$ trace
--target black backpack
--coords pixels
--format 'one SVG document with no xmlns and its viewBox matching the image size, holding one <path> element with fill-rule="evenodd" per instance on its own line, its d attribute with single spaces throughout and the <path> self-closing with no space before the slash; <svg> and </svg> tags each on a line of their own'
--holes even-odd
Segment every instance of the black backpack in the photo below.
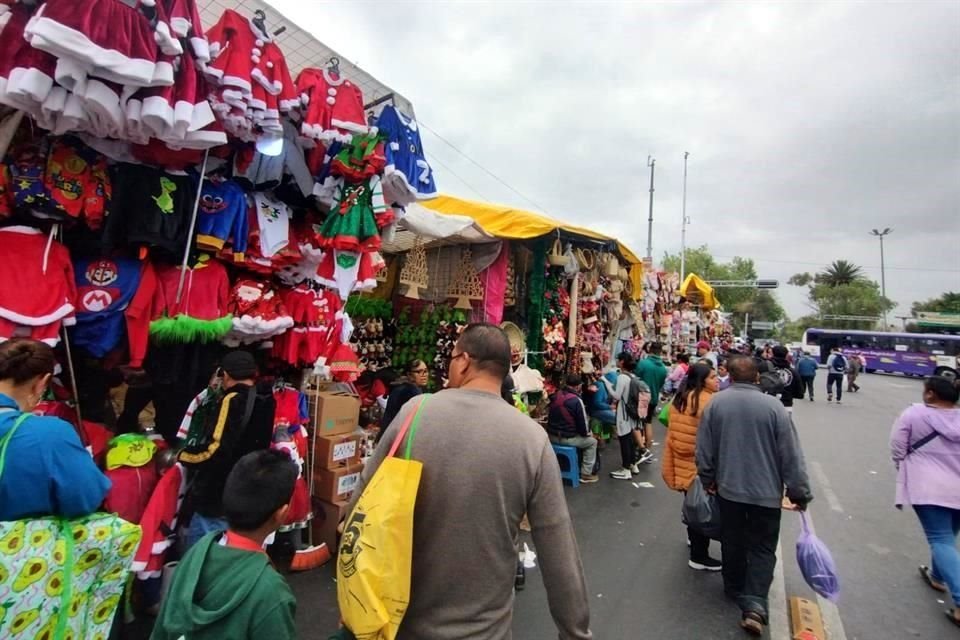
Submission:
<svg viewBox="0 0 960 640">
<path fill-rule="evenodd" d="M 785 382 L 778 370 L 774 369 L 773 370 L 765 371 L 760 374 L 760 379 L 759 386 L 763 392 L 770 395 L 779 396 L 783 394 L 785 387 Z"/>
</svg>

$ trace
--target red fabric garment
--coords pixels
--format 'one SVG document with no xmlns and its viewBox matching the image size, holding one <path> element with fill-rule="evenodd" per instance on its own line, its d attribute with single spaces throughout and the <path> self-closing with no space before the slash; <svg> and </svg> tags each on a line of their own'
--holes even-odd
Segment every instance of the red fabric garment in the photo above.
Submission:
<svg viewBox="0 0 960 640">
<path fill-rule="evenodd" d="M 130 355 L 130 366 L 140 368 L 146 355 L 149 341 L 149 322 L 159 316 L 162 310 L 157 293 L 159 284 L 154 268 L 150 262 L 144 260 L 139 288 L 124 313 L 125 314 Z"/>
<path fill-rule="evenodd" d="M 140 523 L 144 535 L 134 556 L 132 570 L 138 572 L 138 576 L 142 579 L 161 576 L 166 551 L 173 543 L 179 512 L 186 489 L 186 475 L 183 466 L 177 463 L 166 472 L 158 481 L 143 513 Z"/>
<path fill-rule="evenodd" d="M 214 320 L 226 316 L 229 299 L 229 280 L 225 267 L 219 262 L 212 259 L 193 268 L 188 269 L 180 302 L 176 304 L 176 295 L 180 274 L 180 267 L 161 267 L 157 269 L 158 287 L 156 301 L 161 301 L 160 308 L 165 316 L 172 317 L 182 314 L 201 320 Z"/>
<path fill-rule="evenodd" d="M 21 226 L 13 226 L 0 229 L 0 319 L 8 321 L 5 325 L 9 330 L 9 323 L 31 327 L 49 327 L 53 336 L 44 340 L 53 346 L 57 343 L 56 332 L 61 323 L 73 324 L 74 307 L 76 299 L 76 288 L 72 264 L 68 250 L 60 243 L 35 228 Z M 0 331 L 0 339 L 13 337 L 4 331 Z"/>
<path fill-rule="evenodd" d="M 159 479 L 155 466 L 152 462 L 140 467 L 121 467 L 103 472 L 111 482 L 111 486 L 104 503 L 104 509 L 109 512 L 115 512 L 123 519 L 133 523 L 139 524 Z"/>
<path fill-rule="evenodd" d="M 306 68 L 298 76 L 296 82 L 297 91 L 304 103 L 305 111 L 301 131 L 304 136 L 324 142 L 335 140 L 349 142 L 354 134 L 368 134 L 369 128 L 367 124 L 362 92 L 359 88 L 341 75 L 335 75 L 326 69 Z"/>
<path fill-rule="evenodd" d="M 265 553 L 263 546 L 258 544 L 254 541 L 228 530 L 224 533 L 223 544 L 228 547 L 244 551 L 259 553 Z"/>
</svg>

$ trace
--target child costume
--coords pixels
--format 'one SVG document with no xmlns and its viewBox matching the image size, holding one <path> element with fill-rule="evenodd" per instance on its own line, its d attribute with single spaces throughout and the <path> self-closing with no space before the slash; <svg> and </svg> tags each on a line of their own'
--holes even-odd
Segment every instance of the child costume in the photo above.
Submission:
<svg viewBox="0 0 960 640">
<path fill-rule="evenodd" d="M 296 89 L 301 101 L 304 114 L 300 132 L 308 139 L 312 139 L 326 144 L 332 141 L 350 142 L 354 134 L 362 135 L 369 132 L 364 109 L 364 103 L 361 89 L 338 73 L 326 69 L 306 68 L 297 76 Z"/>
<path fill-rule="evenodd" d="M 235 261 L 242 261 L 247 244 L 247 203 L 245 194 L 242 188 L 234 182 L 225 180 L 221 181 L 205 180 L 202 186 L 196 225 L 197 229 L 197 248 L 212 251 L 218 251 L 223 248 L 227 241 L 231 242 Z"/>
<path fill-rule="evenodd" d="M 161 316 L 150 324 L 150 336 L 158 341 L 183 343 L 196 342 L 212 342 L 222 338 L 232 329 L 232 320 L 227 311 L 229 300 L 229 282 L 226 270 L 216 259 L 198 263 L 194 268 L 188 268 L 180 301 L 175 300 L 181 272 L 180 267 L 163 266 L 157 269 L 158 285 L 157 298 Z"/>
<path fill-rule="evenodd" d="M 242 278 L 236 282 L 231 290 L 228 311 L 232 317 L 233 328 L 223 341 L 230 347 L 262 341 L 285 332 L 295 324 L 283 305 L 282 299 L 269 283 Z"/>
<path fill-rule="evenodd" d="M 391 105 L 386 105 L 376 122 L 380 134 L 386 141 L 386 167 L 384 173 L 384 191 L 389 202 L 404 206 L 418 199 L 435 198 L 438 194 L 432 170 L 425 157 L 416 120 L 404 116 Z"/>
<path fill-rule="evenodd" d="M 309 421 L 309 416 L 306 397 L 295 389 L 287 387 L 273 391 L 276 405 L 273 443 L 270 448 L 286 453 L 297 465 L 299 472 L 286 522 L 280 531 L 287 531 L 306 527 L 312 517 L 309 493 L 304 477 L 304 466 L 308 449 L 307 432 L 303 425 Z"/>
</svg>

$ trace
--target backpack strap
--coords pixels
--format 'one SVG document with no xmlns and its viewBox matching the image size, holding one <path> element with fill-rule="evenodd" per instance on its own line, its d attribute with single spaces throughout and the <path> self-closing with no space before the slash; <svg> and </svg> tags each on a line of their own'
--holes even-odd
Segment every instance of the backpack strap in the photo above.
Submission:
<svg viewBox="0 0 960 640">
<path fill-rule="evenodd" d="M 0 478 L 2 476 L 5 465 L 6 454 L 9 443 L 18 429 L 26 420 L 31 414 L 24 412 L 16 419 L 12 427 L 0 440 Z"/>
<path fill-rule="evenodd" d="M 940 435 L 938 431 L 932 431 L 932 432 L 921 438 L 914 443 L 909 445 L 907 451 L 907 455 L 914 453 L 921 448 L 936 438 Z"/>
</svg>

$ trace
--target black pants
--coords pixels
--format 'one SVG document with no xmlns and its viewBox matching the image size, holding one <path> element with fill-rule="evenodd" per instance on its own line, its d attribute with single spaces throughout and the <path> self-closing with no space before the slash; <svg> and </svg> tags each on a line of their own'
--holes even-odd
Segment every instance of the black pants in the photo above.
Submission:
<svg viewBox="0 0 960 640">
<path fill-rule="evenodd" d="M 723 525 L 722 544 L 724 588 L 726 592 L 739 594 L 738 604 L 743 612 L 753 611 L 761 614 L 766 621 L 768 606 L 768 596 L 777 560 L 776 549 L 779 537 L 782 509 L 762 507 L 729 501 L 721 497 L 719 501 Z"/>
<path fill-rule="evenodd" d="M 632 431 L 625 435 L 618 436 L 621 454 L 623 468 L 627 469 L 636 462 L 635 453 L 635 443 L 633 433 Z"/>
<path fill-rule="evenodd" d="M 690 551 L 689 556 L 692 561 L 697 562 L 701 562 L 709 558 L 709 550 L 710 538 L 700 533 L 691 527 L 687 527 L 687 535 L 690 542 Z"/>
<path fill-rule="evenodd" d="M 836 386 L 836 398 L 838 402 L 842 400 L 843 384 L 843 379 L 844 375 L 841 373 L 829 373 L 827 379 L 827 392 L 829 397 L 833 395 L 831 387 L 834 385 Z"/>
<path fill-rule="evenodd" d="M 814 399 L 814 385 L 815 377 L 811 376 L 806 376 L 801 378 L 803 383 L 805 393 L 807 394 L 810 399 Z"/>
</svg>

